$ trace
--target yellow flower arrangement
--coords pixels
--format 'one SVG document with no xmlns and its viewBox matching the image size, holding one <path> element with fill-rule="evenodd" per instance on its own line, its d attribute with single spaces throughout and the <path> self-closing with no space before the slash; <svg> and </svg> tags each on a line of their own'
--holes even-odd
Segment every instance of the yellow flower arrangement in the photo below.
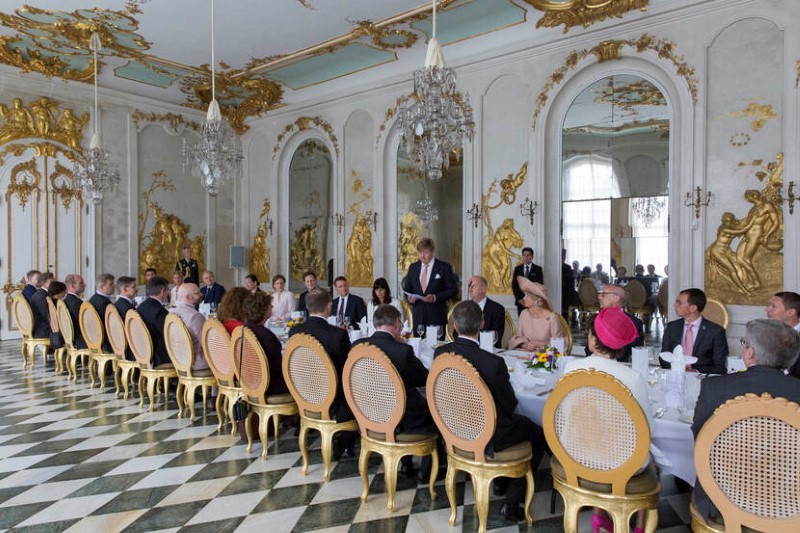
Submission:
<svg viewBox="0 0 800 533">
<path fill-rule="evenodd" d="M 562 355 L 557 348 L 547 345 L 541 349 L 532 353 L 529 360 L 525 361 L 526 368 L 535 369 L 540 369 L 551 372 L 554 370 L 556 362 Z"/>
<path fill-rule="evenodd" d="M 303 323 L 303 318 L 301 317 L 296 317 L 298 318 L 290 319 L 287 323 L 288 328 L 292 328 Z"/>
</svg>

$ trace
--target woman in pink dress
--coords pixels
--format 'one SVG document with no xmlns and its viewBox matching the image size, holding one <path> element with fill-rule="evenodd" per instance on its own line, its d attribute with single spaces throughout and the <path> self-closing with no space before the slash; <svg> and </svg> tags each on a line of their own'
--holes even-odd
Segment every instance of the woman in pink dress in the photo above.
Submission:
<svg viewBox="0 0 800 533">
<path fill-rule="evenodd" d="M 291 319 L 291 313 L 295 311 L 295 297 L 293 293 L 285 290 L 286 284 L 286 280 L 283 275 L 277 274 L 272 279 L 272 286 L 274 290 L 272 297 L 272 301 L 273 309 L 271 319 L 279 321 L 285 321 Z"/>
<path fill-rule="evenodd" d="M 533 282 L 522 276 L 518 276 L 517 279 L 520 287 L 524 294 L 522 303 L 525 308 L 519 318 L 518 333 L 510 339 L 508 348 L 527 351 L 535 351 L 549 344 L 551 338 L 565 336 L 560 320 L 554 313 L 545 288 L 541 283 Z"/>
</svg>

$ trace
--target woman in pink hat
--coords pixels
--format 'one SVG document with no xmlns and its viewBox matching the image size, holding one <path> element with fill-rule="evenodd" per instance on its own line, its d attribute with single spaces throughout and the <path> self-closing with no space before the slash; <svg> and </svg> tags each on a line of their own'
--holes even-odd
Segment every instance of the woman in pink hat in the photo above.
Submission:
<svg viewBox="0 0 800 533">
<path fill-rule="evenodd" d="M 558 337 L 564 337 L 565 333 L 562 329 L 561 322 L 553 312 L 545 287 L 539 283 L 531 281 L 523 276 L 518 276 L 517 279 L 524 296 L 521 302 L 525 308 L 520 315 L 518 327 L 518 334 L 512 337 L 509 342 L 509 348 L 530 351 L 535 351 L 549 344 L 551 338 Z"/>
<path fill-rule="evenodd" d="M 653 417 L 648 395 L 648 387 L 642 375 L 616 360 L 624 355 L 624 348 L 639 336 L 633 321 L 618 307 L 602 308 L 590 323 L 588 333 L 588 346 L 593 355 L 580 359 L 574 359 L 565 366 L 565 374 L 580 369 L 592 369 L 610 374 L 628 388 L 646 416 L 652 435 L 653 427 Z M 595 533 L 604 530 L 613 533 L 613 523 L 605 512 L 596 507 L 591 522 Z M 635 533 L 643 533 L 646 513 L 640 510 L 637 514 Z M 644 472 L 650 465 L 649 457 L 638 473 Z"/>
</svg>

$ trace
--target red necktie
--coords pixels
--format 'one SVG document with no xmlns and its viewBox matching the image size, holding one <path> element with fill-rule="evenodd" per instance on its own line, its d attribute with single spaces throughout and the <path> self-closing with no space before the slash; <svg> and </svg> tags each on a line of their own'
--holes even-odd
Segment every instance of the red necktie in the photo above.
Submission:
<svg viewBox="0 0 800 533">
<path fill-rule="evenodd" d="M 344 313 L 344 302 L 345 302 L 344 298 L 340 298 L 340 300 L 338 312 L 338 323 L 343 323 Z"/>
</svg>

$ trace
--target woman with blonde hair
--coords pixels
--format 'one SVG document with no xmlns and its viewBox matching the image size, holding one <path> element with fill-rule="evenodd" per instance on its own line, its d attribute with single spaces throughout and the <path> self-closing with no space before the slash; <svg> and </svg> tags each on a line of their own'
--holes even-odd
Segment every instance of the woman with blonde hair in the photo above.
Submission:
<svg viewBox="0 0 800 533">
<path fill-rule="evenodd" d="M 518 334 L 512 337 L 509 342 L 509 348 L 527 351 L 536 351 L 549 344 L 551 338 L 566 336 L 560 321 L 553 311 L 552 306 L 548 298 L 546 289 L 542 284 L 531 281 L 523 276 L 517 276 L 520 289 L 524 292 L 522 303 L 525 308 L 519 316 Z"/>
</svg>

